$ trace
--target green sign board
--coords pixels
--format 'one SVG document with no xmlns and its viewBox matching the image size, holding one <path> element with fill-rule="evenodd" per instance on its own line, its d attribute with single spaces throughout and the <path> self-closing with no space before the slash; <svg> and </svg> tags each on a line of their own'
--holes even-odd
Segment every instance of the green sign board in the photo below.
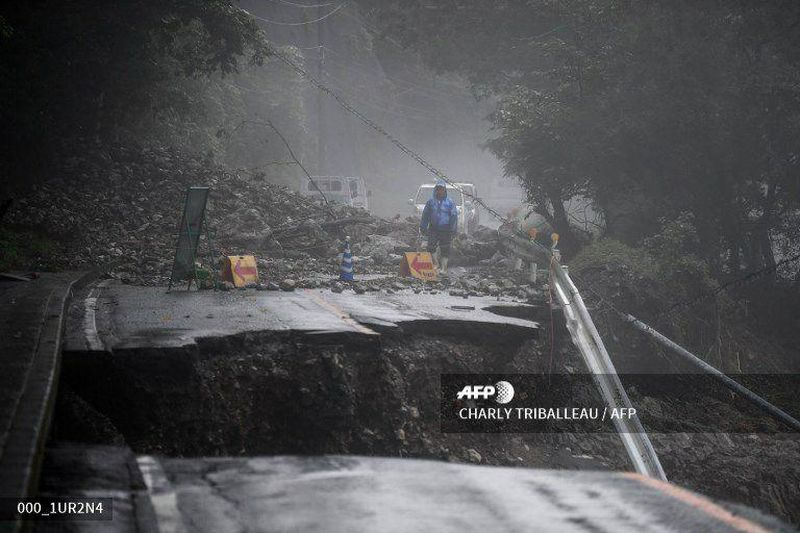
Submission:
<svg viewBox="0 0 800 533">
<path fill-rule="evenodd" d="M 195 264 L 200 235 L 203 229 L 205 211 L 210 189 L 206 187 L 188 187 L 183 212 L 179 225 L 175 256 L 169 285 L 171 289 L 172 284 L 188 280 L 190 285 L 195 276 Z"/>
</svg>

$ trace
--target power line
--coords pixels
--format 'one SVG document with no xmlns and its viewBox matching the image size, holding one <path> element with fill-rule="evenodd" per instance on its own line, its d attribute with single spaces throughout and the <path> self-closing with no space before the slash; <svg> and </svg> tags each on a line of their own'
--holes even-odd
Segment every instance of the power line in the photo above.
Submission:
<svg viewBox="0 0 800 533">
<path fill-rule="evenodd" d="M 387 131 L 352 106 L 349 102 L 316 79 L 293 61 L 277 50 L 273 48 L 272 51 L 276 57 L 298 73 L 321 91 L 334 99 L 340 106 L 353 115 L 366 125 L 385 137 L 405 154 L 411 157 L 436 177 L 457 188 L 453 180 Z M 741 278 L 722 285 L 714 291 L 700 296 L 688 302 L 679 303 L 674 305 L 665 312 L 660 314 L 658 318 L 674 312 L 679 308 L 687 305 L 691 306 L 700 301 L 715 295 L 731 286 L 749 281 L 767 272 L 775 270 L 783 265 L 800 259 L 800 254 L 796 254 L 773 265 L 751 273 Z M 465 191 L 461 191 L 463 195 L 470 198 L 497 219 L 506 224 L 511 223 L 508 219 L 487 205 L 480 199 Z M 617 313 L 623 316 L 627 315 L 605 299 L 588 284 L 584 284 L 590 292 L 600 299 L 602 303 Z M 572 276 L 579 280 L 576 276 Z"/>
<path fill-rule="evenodd" d="M 336 13 L 348 4 L 347 2 L 343 2 L 326 14 L 314 20 L 301 22 L 292 22 L 276 21 L 248 13 L 251 16 L 257 20 L 275 25 L 290 26 L 300 26 L 314 24 L 323 21 Z"/>
<path fill-rule="evenodd" d="M 708 323 L 691 310 L 692 307 L 703 301 L 713 297 L 732 287 L 748 283 L 768 273 L 775 271 L 784 265 L 800 260 L 800 253 L 793 255 L 776 263 L 750 273 L 721 285 L 714 290 L 703 293 L 694 298 L 675 303 L 665 310 L 658 314 L 653 319 L 654 323 L 673 316 L 680 310 L 686 308 L 695 319 L 701 322 Z M 621 310 L 601 295 L 587 282 L 571 272 L 570 276 L 576 280 L 598 299 L 598 303 L 619 316 L 627 322 L 629 314 Z M 656 295 L 659 300 L 666 301 L 663 297 Z"/>
<path fill-rule="evenodd" d="M 268 50 L 282 62 L 307 80 L 320 91 L 334 99 L 338 105 L 351 114 L 364 124 L 382 135 L 404 153 L 416 161 L 433 175 L 458 189 L 453 180 L 436 167 L 430 163 L 419 154 L 407 146 L 394 136 L 355 108 L 344 98 L 318 80 L 298 64 L 275 47 L 267 43 Z M 510 224 L 509 220 L 476 196 L 466 191 L 461 191 L 463 195 L 471 199 L 475 204 L 480 206 L 497 219 L 505 224 Z M 343 12 L 345 16 L 356 20 L 365 27 L 370 28 L 367 24 L 353 16 Z M 334 12 L 345 6 L 346 2 L 336 8 Z M 330 12 L 328 16 L 334 13 Z"/>
<path fill-rule="evenodd" d="M 460 123 L 447 118 L 441 111 L 425 110 L 397 102 L 393 102 L 387 101 L 382 103 L 370 99 L 358 94 L 358 87 L 351 90 L 343 89 L 344 82 L 332 76 L 329 72 L 325 71 L 325 76 L 334 82 L 332 86 L 351 97 L 358 98 L 361 103 L 382 113 L 394 116 L 400 118 L 439 124 L 446 123 L 452 127 L 461 129 L 469 126 L 465 123 Z M 236 83 L 223 83 L 228 87 L 249 93 L 269 95 L 272 94 L 270 91 L 243 86 Z M 421 114 L 404 113 L 390 109 L 392 107 L 406 108 Z M 435 113 L 442 118 L 436 118 L 430 114 Z"/>
<path fill-rule="evenodd" d="M 327 209 L 333 218 L 336 219 L 336 216 L 331 207 L 326 196 L 319 186 L 304 166 L 296 156 L 287 140 L 273 123 L 268 119 L 265 124 L 265 125 L 272 129 L 284 144 L 292 158 L 305 174 L 307 178 L 314 186 L 322 197 Z"/>
<path fill-rule="evenodd" d="M 408 86 L 403 88 L 411 88 L 419 90 L 421 92 L 429 92 L 431 96 L 435 95 L 447 100 L 455 98 L 468 98 L 466 95 L 445 89 L 441 88 L 425 87 L 420 85 L 416 82 L 409 81 L 408 79 L 397 76 L 391 76 L 387 74 L 387 78 L 393 81 L 398 81 L 402 82 Z M 341 53 L 323 45 L 319 47 L 329 52 L 335 56 L 338 56 L 347 59 L 341 59 L 331 58 L 335 61 L 346 65 L 350 68 L 362 71 L 366 73 L 370 73 L 370 66 L 364 63 L 348 57 Z"/>
<path fill-rule="evenodd" d="M 318 89 L 332 98 L 344 109 L 364 124 L 382 135 L 404 153 L 416 161 L 437 178 L 441 179 L 453 187 L 460 190 L 453 180 L 436 167 L 430 163 L 419 154 L 408 147 L 390 133 L 352 106 L 348 101 L 315 78 L 299 65 L 274 47 L 268 44 L 271 53 L 281 61 L 307 80 Z M 466 191 L 461 191 L 464 196 L 471 198 L 474 203 L 482 207 L 493 216 L 508 225 L 508 219 L 486 204 L 478 197 Z"/>
<path fill-rule="evenodd" d="M 264 121 L 242 120 L 232 131 L 232 133 L 236 131 L 245 124 L 254 124 L 268 127 L 278 136 L 285 146 L 295 164 L 299 166 L 308 179 L 314 186 L 321 196 L 329 213 L 334 220 L 337 218 L 328 201 L 327 197 L 305 167 L 300 161 L 292 149 L 291 146 L 286 139 L 274 124 L 269 120 Z"/>
<path fill-rule="evenodd" d="M 375 34 L 380 36 L 387 42 L 393 45 L 396 49 L 404 54 L 408 54 L 408 50 L 400 43 L 394 39 L 384 34 L 378 29 L 365 22 L 363 19 L 350 14 L 345 10 L 342 15 L 355 21 L 364 28 Z M 413 83 L 406 80 L 406 82 L 413 85 Z"/>
<path fill-rule="evenodd" d="M 271 0 L 275 2 L 295 7 L 304 8 L 315 8 L 328 7 L 336 4 L 333 3 L 315 4 L 304 4 L 292 2 L 288 0 Z"/>
<path fill-rule="evenodd" d="M 467 95 L 446 92 L 413 84 L 407 80 L 386 75 L 386 79 L 402 90 L 393 96 L 395 97 L 410 90 L 415 90 L 423 96 L 432 100 L 452 105 L 454 99 L 467 99 Z M 455 122 L 440 110 L 424 109 L 394 100 L 386 104 L 373 103 L 367 102 L 365 98 L 361 96 L 362 102 L 369 106 L 385 111 L 385 106 L 389 105 L 403 108 L 420 113 L 420 116 L 408 115 L 401 115 L 397 113 L 388 112 L 399 117 L 403 116 L 423 120 L 432 121 L 438 120 L 427 115 L 435 113 L 442 117 L 440 121 L 446 122 L 457 127 L 466 127 L 466 125 Z M 343 67 L 362 74 L 366 82 L 375 81 L 366 76 L 372 77 L 373 72 L 364 68 L 360 68 L 355 65 L 366 65 L 354 60 L 347 60 L 332 57 L 328 59 L 340 64 Z M 345 57 L 341 54 L 323 45 L 303 48 L 289 44 L 283 46 L 292 46 L 300 50 L 326 50 L 335 55 Z M 329 71 L 325 71 L 325 76 L 333 80 L 339 84 L 338 89 L 354 97 L 353 93 L 342 88 L 346 84 L 334 76 Z M 396 82 L 401 81 L 410 86 L 404 86 Z"/>
<path fill-rule="evenodd" d="M 388 42 L 392 44 L 400 50 L 405 52 L 404 47 L 398 42 L 392 38 L 383 34 L 380 30 L 376 29 L 357 17 L 353 15 L 348 14 L 347 12 L 343 12 L 343 15 L 356 21 L 363 27 L 369 30 L 373 33 L 381 36 Z"/>
<path fill-rule="evenodd" d="M 251 167 L 243 167 L 232 169 L 235 171 L 247 172 L 251 173 L 261 171 L 266 167 L 271 166 L 289 166 L 298 164 L 294 161 L 286 161 L 274 160 L 264 163 L 264 164 Z"/>
<path fill-rule="evenodd" d="M 433 175 L 456 188 L 454 181 L 412 149 L 408 147 L 390 133 L 355 108 L 344 98 L 316 79 L 296 63 L 279 51 L 270 46 L 271 52 L 281 61 L 307 80 L 319 90 L 334 99 L 338 105 L 351 114 L 364 124 L 382 135 L 404 153 L 416 161 Z M 666 314 L 673 312 L 679 307 L 685 305 L 690 305 L 716 294 L 731 286 L 749 281 L 767 272 L 772 271 L 787 263 L 800 259 L 800 254 L 796 254 L 773 265 L 751 273 L 737 280 L 724 284 L 710 294 L 702 295 L 690 302 L 676 305 L 667 310 Z M 463 195 L 472 199 L 474 203 L 482 207 L 493 216 L 505 224 L 509 224 L 510 220 L 487 205 L 480 199 L 466 191 L 462 191 Z M 588 284 L 583 283 L 589 291 L 600 299 L 601 305 L 605 305 L 619 315 L 625 319 L 628 315 L 606 300 Z M 552 257 L 552 253 L 546 247 L 534 241 L 530 242 Z M 525 235 L 516 228 L 512 231 L 520 235 Z M 573 276 L 577 281 L 582 282 L 577 276 Z"/>
<path fill-rule="evenodd" d="M 319 90 L 331 97 L 344 109 L 366 125 L 386 138 L 405 154 L 411 157 L 435 176 L 449 184 L 455 186 L 452 180 L 441 171 L 376 123 L 361 113 L 346 100 L 309 74 L 300 66 L 280 52 L 272 49 L 272 53 L 280 60 L 307 80 Z M 570 301 L 577 304 L 579 316 L 586 315 L 583 319 L 588 325 L 591 331 L 591 337 L 610 365 L 611 370 L 615 372 L 598 333 L 574 285 L 567 275 L 566 279 L 573 289 L 566 293 L 564 303 Z M 800 253 L 775 264 L 751 273 L 737 280 L 724 284 L 711 293 L 695 298 L 689 305 L 718 293 L 733 285 L 747 282 L 767 272 L 772 271 L 787 263 L 800 259 Z M 472 194 L 462 191 L 465 196 L 469 197 L 493 216 L 507 224 L 508 220 Z M 601 301 L 625 319 L 630 320 L 631 316 L 618 309 L 611 303 L 604 300 L 590 285 L 585 285 L 591 292 L 599 297 Z M 639 449 L 649 449 L 652 453 L 652 447 L 638 420 L 636 418 L 640 440 L 645 442 L 646 447 L 638 446 Z M 553 279 L 553 254 L 538 242 L 530 241 L 537 247 L 550 254 L 551 260 L 551 284 Z M 630 402 L 616 377 L 618 390 L 629 406 Z M 654 464 L 663 479 L 663 470 L 657 458 L 653 453 Z M 695 356 L 691 355 L 696 362 L 701 363 L 706 371 L 714 369 Z M 680 303 L 667 310 L 667 314 L 675 311 Z M 798 423 L 795 419 L 788 417 L 795 428 Z M 785 413 L 773 407 L 772 411 L 785 415 Z M 634 454 L 629 450 L 630 459 L 635 459 Z M 608 403 L 613 404 L 613 398 L 607 398 Z M 585 355 L 587 366 L 589 363 L 589 356 Z M 638 457 L 643 460 L 644 453 L 640 453 Z M 518 229 L 513 232 L 523 234 Z M 721 376 L 720 372 L 716 371 L 716 375 Z"/>
<path fill-rule="evenodd" d="M 453 99 L 471 100 L 470 96 L 464 93 L 442 87 L 427 87 L 398 76 L 390 75 L 383 71 L 386 78 L 401 89 L 400 93 L 410 90 L 414 90 L 431 99 L 447 103 L 451 103 Z M 353 70 L 361 72 L 368 75 L 373 75 L 374 71 L 373 67 L 350 57 L 327 46 L 323 45 L 308 47 L 300 47 L 291 43 L 287 43 L 279 46 L 290 46 L 300 50 L 321 50 L 329 52 L 332 56 L 325 59 L 331 60 Z"/>
<path fill-rule="evenodd" d="M 421 91 L 442 96 L 444 98 L 466 98 L 465 95 L 440 88 L 424 87 L 406 79 L 397 77 L 391 77 L 405 83 Z M 333 54 L 343 57 L 347 57 L 346 61 L 341 62 L 357 64 L 366 69 L 372 68 L 370 66 L 348 57 L 343 54 L 324 45 L 303 48 L 290 44 L 288 46 L 294 46 L 299 49 L 303 50 L 320 49 L 326 50 Z M 380 31 L 367 23 L 363 19 L 350 14 L 345 10 L 340 14 L 355 21 L 361 26 L 374 34 L 382 35 Z M 406 53 L 406 49 L 399 43 L 389 37 L 384 36 L 385 40 L 391 43 L 401 52 Z M 345 2 L 336 8 L 338 9 L 346 7 L 349 2 Z M 271 0 L 274 1 L 282 1 L 285 3 L 293 4 L 285 0 Z M 320 4 L 319 7 L 334 4 Z"/>
<path fill-rule="evenodd" d="M 765 274 L 775 271 L 784 265 L 800 260 L 800 253 L 784 259 L 774 264 L 749 273 L 721 285 L 714 290 L 701 294 L 694 298 L 686 300 L 674 304 L 664 311 L 655 317 L 655 321 L 672 316 L 680 309 L 686 307 L 691 307 L 704 300 L 713 297 L 731 287 L 746 284 L 760 277 Z"/>
<path fill-rule="evenodd" d="M 445 123 L 457 128 L 462 128 L 467 127 L 467 123 L 461 123 L 454 121 L 442 112 L 437 110 L 427 110 L 394 101 L 387 101 L 383 103 L 377 102 L 361 95 L 357 95 L 358 87 L 348 91 L 342 87 L 345 83 L 340 79 L 332 75 L 326 70 L 324 73 L 326 77 L 336 83 L 334 87 L 346 94 L 359 99 L 359 102 L 382 112 L 402 118 L 408 118 L 440 124 Z M 421 114 L 416 114 L 396 112 L 389 109 L 391 107 L 403 108 Z M 432 113 L 437 115 L 441 118 L 435 118 Z"/>
<path fill-rule="evenodd" d="M 440 124 L 445 123 L 457 128 L 464 128 L 469 126 L 465 123 L 460 123 L 448 118 L 445 114 L 440 111 L 434 110 L 428 110 L 393 101 L 378 102 L 362 95 L 358 95 L 359 88 L 353 88 L 352 90 L 344 89 L 345 82 L 333 76 L 328 71 L 324 71 L 325 76 L 334 82 L 331 85 L 340 91 L 355 98 L 359 98 L 361 103 L 387 114 L 402 118 L 424 121 Z M 250 87 L 246 87 L 237 83 L 222 83 L 226 86 L 237 90 L 255 94 L 272 95 L 271 91 Z M 395 107 L 404 108 L 421 114 L 417 114 L 403 113 L 391 110 L 390 107 Z M 441 118 L 430 117 L 431 113 L 438 114 Z"/>
</svg>

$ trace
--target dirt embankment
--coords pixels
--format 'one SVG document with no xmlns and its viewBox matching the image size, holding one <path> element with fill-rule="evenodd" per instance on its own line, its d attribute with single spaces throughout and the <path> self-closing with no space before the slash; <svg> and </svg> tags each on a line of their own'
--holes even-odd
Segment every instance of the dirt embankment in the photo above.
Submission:
<svg viewBox="0 0 800 533">
<path fill-rule="evenodd" d="M 244 335 L 200 342 L 195 349 L 149 352 L 138 350 L 90 360 L 83 354 L 66 354 L 54 439 L 101 443 L 127 443 L 135 452 L 182 456 L 305 454 L 327 453 L 436 458 L 441 460 L 530 467 L 630 469 L 618 437 L 612 433 L 443 434 L 440 429 L 440 374 L 445 373 L 535 373 L 581 371 L 582 364 L 559 323 L 552 351 L 546 333 L 539 341 L 517 337 L 487 340 L 468 335 L 468 331 L 422 330 L 382 335 L 379 341 L 365 341 L 360 337 L 313 340 L 292 335 Z M 732 434 L 740 418 L 759 428 L 763 417 L 713 393 L 677 398 L 664 391 L 650 391 L 632 385 L 630 393 L 648 431 L 665 431 L 652 437 L 670 479 L 711 496 L 753 506 L 799 523 L 800 440 L 788 434 Z M 567 397 L 597 398 L 592 386 L 581 385 L 582 389 L 560 391 Z M 702 417 L 713 402 L 724 419 L 715 427 Z M 676 420 L 684 422 L 688 432 L 699 419 L 709 433 L 677 433 Z"/>
<path fill-rule="evenodd" d="M 344 453 L 433 457 L 496 464 L 548 465 L 548 455 L 558 453 L 568 464 L 570 453 L 563 448 L 578 440 L 569 436 L 449 435 L 439 432 L 439 381 L 441 373 L 498 372 L 517 373 L 542 371 L 542 341 L 513 337 L 489 344 L 465 336 L 465 331 L 442 335 L 423 333 L 381 336 L 380 340 L 366 342 L 358 338 L 327 343 L 289 335 L 244 335 L 200 342 L 196 350 L 118 352 L 101 360 L 85 358 L 83 354 L 67 354 L 56 438 L 126 442 L 137 452 L 173 455 L 231 455 Z M 623 452 L 611 445 L 606 453 L 597 456 L 598 466 L 625 467 Z M 589 451 L 590 444 L 578 444 L 572 448 L 576 454 Z"/>
</svg>

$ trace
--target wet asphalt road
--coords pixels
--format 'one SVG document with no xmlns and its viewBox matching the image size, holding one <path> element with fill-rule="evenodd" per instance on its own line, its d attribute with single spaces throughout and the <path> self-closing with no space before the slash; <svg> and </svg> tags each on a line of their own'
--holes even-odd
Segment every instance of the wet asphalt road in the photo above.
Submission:
<svg viewBox="0 0 800 533">
<path fill-rule="evenodd" d="M 518 334 L 536 335 L 539 325 L 532 321 L 498 315 L 484 309 L 497 306 L 518 307 L 522 305 L 486 297 L 460 298 L 444 294 L 384 293 L 369 293 L 360 295 L 350 292 L 336 294 L 329 290 L 309 289 L 289 292 L 248 290 L 224 292 L 206 291 L 175 291 L 168 293 L 164 288 L 128 286 L 115 282 L 95 287 L 74 301 L 71 308 L 66 349 L 72 351 L 111 350 L 121 348 L 144 348 L 175 347 L 193 344 L 197 338 L 218 337 L 248 332 L 298 332 L 310 335 L 330 334 L 377 335 L 377 330 L 412 327 L 427 323 L 433 328 L 444 328 L 453 324 L 475 328 L 489 328 L 498 333 L 512 331 Z"/>
</svg>

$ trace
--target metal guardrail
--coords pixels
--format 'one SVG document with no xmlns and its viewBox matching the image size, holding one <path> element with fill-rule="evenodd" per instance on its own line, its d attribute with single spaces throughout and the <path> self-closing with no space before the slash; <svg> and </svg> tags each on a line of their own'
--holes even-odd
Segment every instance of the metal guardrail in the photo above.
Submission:
<svg viewBox="0 0 800 533">
<path fill-rule="evenodd" d="M 643 322 L 630 314 L 626 314 L 624 318 L 638 330 L 650 336 L 663 346 L 678 354 L 690 363 L 712 376 L 728 388 L 738 394 L 769 415 L 797 431 L 800 431 L 800 421 L 742 385 L 714 367 Z"/>
<path fill-rule="evenodd" d="M 608 353 L 578 290 L 566 271 L 547 248 L 531 240 L 518 236 L 513 232 L 501 228 L 499 232 L 503 246 L 516 256 L 529 261 L 549 263 L 554 289 L 558 300 L 562 307 L 568 329 L 574 344 L 579 350 L 606 405 L 611 409 L 632 408 L 631 402 L 619 378 Z M 627 418 L 614 418 L 613 422 L 632 463 L 638 473 L 654 478 L 666 480 L 666 475 L 650 440 L 637 415 Z"/>
</svg>

